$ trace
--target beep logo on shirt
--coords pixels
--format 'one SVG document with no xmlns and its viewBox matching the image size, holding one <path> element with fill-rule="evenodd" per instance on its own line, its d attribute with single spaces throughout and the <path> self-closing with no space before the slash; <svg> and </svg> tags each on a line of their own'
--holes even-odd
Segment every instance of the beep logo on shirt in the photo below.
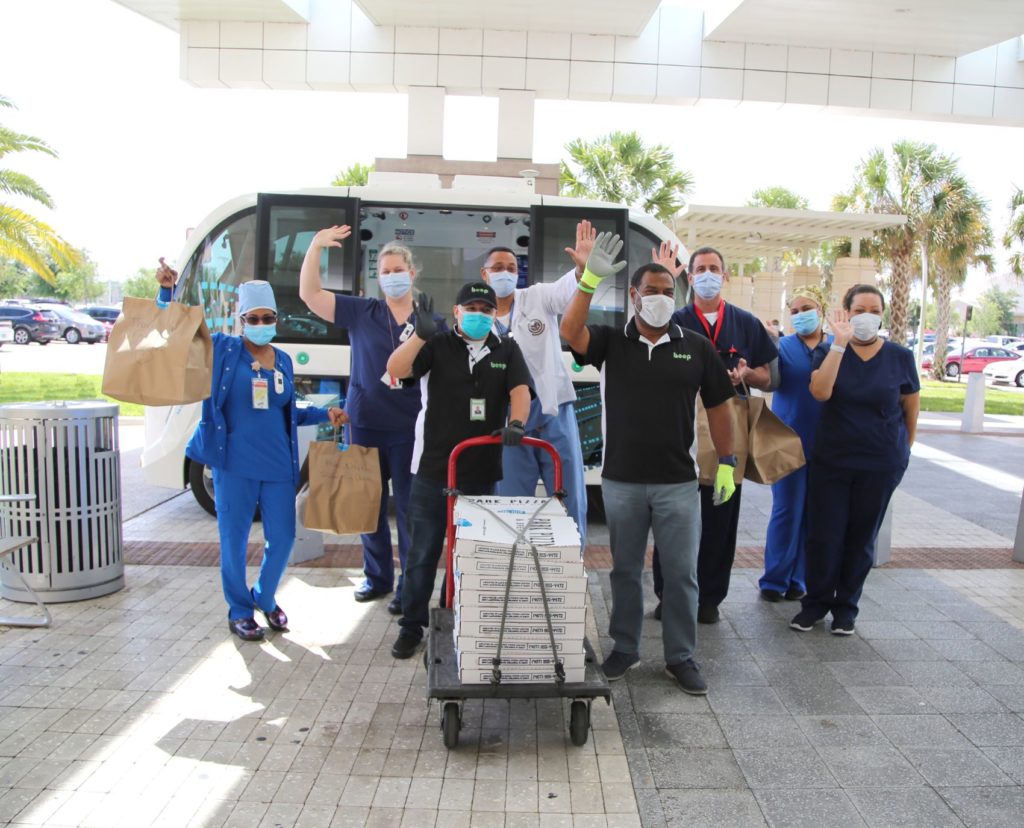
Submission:
<svg viewBox="0 0 1024 828">
<path fill-rule="evenodd" d="M 673 358 L 678 359 L 689 361 L 691 360 L 692 356 L 691 354 L 686 354 L 675 352 L 673 354 Z"/>
<path fill-rule="evenodd" d="M 492 361 L 490 364 L 491 367 L 496 369 L 505 370 L 507 369 L 507 363 L 501 363 Z"/>
</svg>

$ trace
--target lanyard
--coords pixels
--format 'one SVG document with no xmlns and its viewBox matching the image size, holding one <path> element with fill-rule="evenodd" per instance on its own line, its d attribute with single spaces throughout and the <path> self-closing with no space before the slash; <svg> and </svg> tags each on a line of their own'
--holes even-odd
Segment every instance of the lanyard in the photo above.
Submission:
<svg viewBox="0 0 1024 828">
<path fill-rule="evenodd" d="M 722 325 L 723 325 L 725 304 L 724 299 L 721 299 L 717 311 L 717 316 L 713 334 L 709 324 L 705 317 L 703 312 L 694 304 L 694 310 L 699 320 L 707 333 L 708 337 L 717 348 L 717 341 Z"/>
</svg>

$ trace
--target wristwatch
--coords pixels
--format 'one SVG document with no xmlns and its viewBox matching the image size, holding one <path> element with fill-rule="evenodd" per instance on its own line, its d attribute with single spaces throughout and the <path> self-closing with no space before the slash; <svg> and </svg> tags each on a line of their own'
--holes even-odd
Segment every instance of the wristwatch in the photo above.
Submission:
<svg viewBox="0 0 1024 828">
<path fill-rule="evenodd" d="M 731 455 L 719 456 L 718 461 L 720 465 L 727 465 L 735 467 L 737 464 L 737 459 L 735 454 L 729 454 Z"/>
</svg>

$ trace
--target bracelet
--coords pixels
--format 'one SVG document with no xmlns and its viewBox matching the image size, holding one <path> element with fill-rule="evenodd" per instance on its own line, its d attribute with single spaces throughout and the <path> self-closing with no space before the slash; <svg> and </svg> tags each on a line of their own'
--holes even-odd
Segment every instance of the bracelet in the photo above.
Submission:
<svg viewBox="0 0 1024 828">
<path fill-rule="evenodd" d="M 840 354 L 844 354 L 846 349 L 844 346 L 840 346 L 834 343 L 830 345 L 829 350 Z"/>
<path fill-rule="evenodd" d="M 579 291 L 591 295 L 594 293 L 594 288 L 587 286 L 580 282 L 577 286 Z"/>
</svg>

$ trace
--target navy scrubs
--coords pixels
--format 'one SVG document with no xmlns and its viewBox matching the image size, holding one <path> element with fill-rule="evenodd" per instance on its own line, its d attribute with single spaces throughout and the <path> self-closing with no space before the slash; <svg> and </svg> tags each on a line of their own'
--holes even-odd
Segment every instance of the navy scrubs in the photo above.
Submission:
<svg viewBox="0 0 1024 828">
<path fill-rule="evenodd" d="M 772 511 L 768 527 L 765 551 L 765 571 L 759 582 L 759 588 L 784 593 L 791 589 L 806 592 L 804 571 L 805 563 L 806 505 L 808 470 L 806 465 L 772 485 Z M 805 457 L 810 458 L 823 403 L 813 399 L 809 387 L 814 351 L 796 333 L 780 338 L 778 345 L 780 384 L 773 393 L 772 411 L 800 437 Z"/>
<path fill-rule="evenodd" d="M 377 530 L 362 535 L 365 583 L 362 588 L 383 594 L 396 590 L 396 599 L 401 597 L 402 575 L 395 589 L 392 543 L 388 517 L 388 480 L 394 493 L 401 572 L 405 570 L 409 544 L 408 516 L 415 423 L 421 407 L 419 386 L 407 387 L 397 382 L 392 385 L 383 383 L 388 358 L 413 330 L 406 325 L 414 320 L 395 320 L 385 301 L 381 299 L 336 295 L 334 325 L 348 329 L 351 346 L 351 369 L 345 408 L 351 423 L 352 441 L 359 445 L 378 448 L 382 480 L 382 493 Z M 442 317 L 434 315 L 440 331 L 448 329 Z"/>
<path fill-rule="evenodd" d="M 909 463 L 910 445 L 900 398 L 921 390 L 912 352 L 905 348 L 886 341 L 872 359 L 863 361 L 850 346 L 843 355 L 831 397 L 824 405 L 813 448 L 809 472 L 808 495 L 806 590 L 802 608 L 822 619 L 830 611 L 836 621 L 852 622 L 856 616 L 859 597 L 874 560 L 874 544 L 888 504 Z M 816 370 L 828 354 L 828 345 L 815 350 L 812 367 Z"/>
<path fill-rule="evenodd" d="M 738 485 L 729 501 L 715 507 L 713 501 L 713 486 L 700 484 L 702 529 L 698 559 L 698 580 L 701 607 L 717 607 L 727 595 L 736 546 L 742 487 Z M 685 329 L 697 332 L 711 340 L 728 370 L 735 369 L 742 357 L 752 369 L 768 364 L 777 358 L 778 352 L 775 344 L 762 323 L 750 312 L 722 301 L 717 319 L 712 324 L 705 320 L 693 304 L 677 310 L 671 320 Z M 661 597 L 662 583 L 659 553 L 655 547 L 654 582 L 656 594 Z"/>
</svg>

